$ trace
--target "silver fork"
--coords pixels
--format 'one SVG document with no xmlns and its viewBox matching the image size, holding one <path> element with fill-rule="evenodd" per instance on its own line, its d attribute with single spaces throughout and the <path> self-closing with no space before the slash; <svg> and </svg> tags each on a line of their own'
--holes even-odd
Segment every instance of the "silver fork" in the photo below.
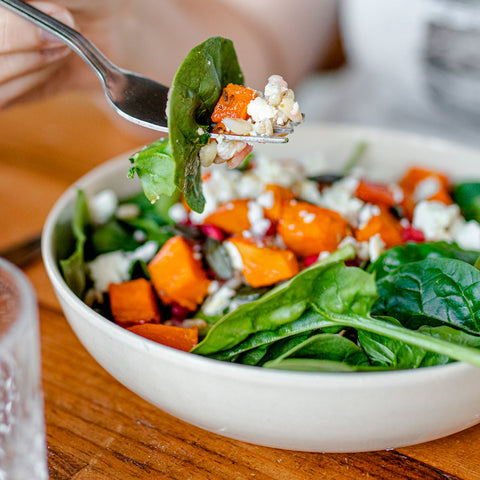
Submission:
<svg viewBox="0 0 480 480">
<path fill-rule="evenodd" d="M 125 70 L 116 66 L 91 42 L 77 31 L 30 5 L 20 0 L 0 0 L 0 4 L 25 18 L 39 27 L 56 36 L 80 56 L 94 71 L 101 81 L 106 98 L 117 113 L 128 120 L 138 125 L 163 132 L 168 132 L 166 112 L 167 97 L 169 88 L 139 74 Z M 284 136 L 293 132 L 293 127 L 283 126 L 275 129 L 273 136 L 255 136 L 223 135 L 225 139 L 267 143 L 284 143 L 289 140 Z M 211 137 L 218 137 L 216 133 Z"/>
</svg>

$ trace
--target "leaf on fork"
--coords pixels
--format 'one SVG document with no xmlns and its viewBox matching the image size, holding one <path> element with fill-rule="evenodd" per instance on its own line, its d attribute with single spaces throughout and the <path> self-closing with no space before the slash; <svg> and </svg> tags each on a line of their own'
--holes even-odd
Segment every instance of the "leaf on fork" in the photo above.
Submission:
<svg viewBox="0 0 480 480">
<path fill-rule="evenodd" d="M 179 189 L 183 191 L 188 205 L 197 212 L 203 211 L 205 200 L 202 193 L 200 173 L 200 163 L 198 159 L 199 150 L 208 140 L 207 132 L 211 122 L 210 117 L 223 89 L 228 83 L 243 84 L 244 78 L 240 68 L 233 44 L 230 40 L 220 37 L 212 37 L 191 50 L 180 66 L 175 76 L 170 91 L 167 112 L 171 149 L 176 165 L 175 182 Z"/>
<path fill-rule="evenodd" d="M 153 203 L 162 195 L 172 195 L 176 188 L 183 192 L 186 202 L 193 211 L 202 212 L 205 205 L 205 199 L 202 192 L 201 175 L 201 167 L 199 159 L 200 148 L 208 142 L 211 119 L 211 115 L 224 87 L 230 83 L 243 84 L 244 79 L 232 41 L 219 36 L 210 38 L 190 51 L 178 69 L 169 92 L 167 111 L 169 138 L 160 140 L 133 155 L 130 159 L 133 165 L 128 175 L 131 179 L 136 173 L 139 177 L 146 195 Z"/>
</svg>

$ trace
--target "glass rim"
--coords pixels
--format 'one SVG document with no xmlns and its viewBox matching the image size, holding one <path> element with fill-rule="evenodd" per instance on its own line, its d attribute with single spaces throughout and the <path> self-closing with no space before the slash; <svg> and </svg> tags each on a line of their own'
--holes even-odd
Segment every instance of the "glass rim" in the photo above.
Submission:
<svg viewBox="0 0 480 480">
<path fill-rule="evenodd" d="M 31 282 L 23 271 L 18 267 L 0 256 L 0 270 L 6 273 L 12 280 L 19 295 L 19 308 L 17 313 L 12 319 L 11 325 L 0 338 L 0 345 L 5 345 L 16 341 L 16 337 L 26 328 L 28 328 L 31 318 L 35 318 L 35 323 L 37 320 L 37 298 Z"/>
</svg>

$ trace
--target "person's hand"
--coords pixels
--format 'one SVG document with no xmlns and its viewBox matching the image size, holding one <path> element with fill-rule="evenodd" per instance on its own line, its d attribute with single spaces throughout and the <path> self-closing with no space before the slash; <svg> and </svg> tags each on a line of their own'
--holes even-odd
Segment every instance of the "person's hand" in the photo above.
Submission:
<svg viewBox="0 0 480 480">
<path fill-rule="evenodd" d="M 82 60 L 59 40 L 16 14 L 0 6 L 0 109 L 19 102 L 40 98 L 66 89 L 85 88 L 100 88 L 100 84 L 93 73 Z M 55 2 L 37 1 L 29 2 L 34 6 L 64 23 L 80 31 L 108 55 L 112 44 L 112 34 L 120 5 L 124 4 L 122 0 L 102 0 L 102 2 L 91 0 L 55 0 Z"/>
<path fill-rule="evenodd" d="M 69 49 L 57 39 L 15 14 L 0 7 L 0 108 L 11 104 L 34 91 L 39 95 L 64 62 L 70 53 Z M 52 3 L 42 2 L 32 2 L 32 5 L 53 16 L 64 23 L 74 27 L 74 21 L 72 16 L 66 8 Z"/>
</svg>

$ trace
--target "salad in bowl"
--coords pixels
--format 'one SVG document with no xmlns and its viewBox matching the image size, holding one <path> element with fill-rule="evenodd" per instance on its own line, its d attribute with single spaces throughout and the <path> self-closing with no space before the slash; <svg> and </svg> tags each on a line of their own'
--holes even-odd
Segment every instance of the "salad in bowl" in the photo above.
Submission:
<svg viewBox="0 0 480 480">
<path fill-rule="evenodd" d="M 310 172 L 307 165 L 258 154 L 234 169 L 216 165 L 203 173 L 203 188 L 207 203 L 202 214 L 191 210 L 180 195 L 152 205 L 142 194 L 120 200 L 112 190 L 104 190 L 89 199 L 79 190 L 74 222 L 79 227 L 84 259 L 80 295 L 88 304 L 120 326 L 164 344 L 222 360 L 265 367 L 321 371 L 343 371 L 421 367 L 462 360 L 479 365 L 480 330 L 476 311 L 480 274 L 475 265 L 480 252 L 480 225 L 468 212 L 474 208 L 480 185 L 469 183 L 454 185 L 443 172 L 412 165 L 397 182 L 372 182 L 356 168 L 344 175 Z M 79 278 L 78 243 L 74 256 L 61 261 L 66 280 Z"/>
<path fill-rule="evenodd" d="M 442 237 L 428 238 L 430 230 L 398 218 L 398 209 L 389 209 L 402 241 L 389 249 L 373 235 L 369 241 L 356 239 L 357 228 L 349 222 L 348 235 L 338 239 L 338 247 L 327 254 L 324 245 L 318 255 L 293 255 L 299 273 L 269 286 L 250 286 L 243 271 L 251 254 L 237 264 L 226 242 L 239 237 L 259 248 L 269 248 L 275 253 L 289 249 L 267 229 L 263 243 L 253 235 L 221 234 L 197 221 L 181 197 L 165 197 L 153 205 L 142 194 L 140 181 L 125 177 L 129 154 L 103 164 L 73 184 L 58 201 L 46 222 L 42 242 L 43 255 L 47 271 L 71 327 L 94 358 L 121 383 L 171 415 L 210 431 L 236 439 L 267 446 L 321 452 L 349 452 L 392 448 L 431 440 L 475 425 L 480 417 L 480 370 L 476 365 L 475 303 L 476 249 L 457 233 L 472 228 L 475 188 L 471 181 L 480 160 L 480 153 L 441 141 L 376 129 L 329 125 L 306 125 L 298 128 L 288 144 L 280 147 L 259 146 L 247 169 L 212 166 L 212 176 L 232 176 L 235 189 L 241 185 L 240 178 L 250 177 L 264 160 L 292 166 L 312 183 L 324 182 L 318 192 L 324 197 L 343 184 L 341 179 L 327 176 L 333 164 L 340 175 L 348 169 L 345 161 L 363 140 L 368 146 L 355 168 L 342 177 L 350 183 L 348 197 L 355 198 L 361 180 L 385 185 L 399 184 L 413 164 L 429 172 L 446 172 L 455 203 L 448 204 L 426 199 L 419 201 L 456 214 L 443 218 Z M 209 288 L 197 307 L 180 305 L 178 299 L 199 285 L 195 284 L 168 294 L 173 303 L 161 300 L 149 273 L 153 265 L 164 265 L 161 257 L 152 262 L 161 250 L 178 244 L 191 254 Z M 134 324 L 128 319 L 114 320 L 107 286 L 121 285 L 139 279 L 154 300 L 161 318 Z M 181 272 L 180 259 L 192 258 L 185 255 L 164 271 L 166 279 Z M 164 332 L 161 336 L 134 333 L 144 325 Z M 144 312 L 139 296 L 124 295 L 129 310 L 136 304 Z M 104 292 L 99 277 L 92 273 L 103 255 Z M 402 316 L 402 312 L 419 304 L 424 313 Z M 445 318 L 437 316 L 443 300 Z M 424 281 L 424 289 L 409 288 Z M 204 178 L 206 199 L 209 179 Z M 217 207 L 230 200 L 219 198 Z M 256 279 L 269 277 L 257 272 Z"/>
<path fill-rule="evenodd" d="M 454 184 L 444 171 L 416 165 L 407 167 L 399 178 L 385 182 L 373 181 L 361 171 L 361 155 L 366 146 L 360 143 L 343 171 L 320 171 L 314 159 L 310 165 L 291 158 L 273 159 L 264 154 L 256 155 L 247 141 L 223 141 L 221 133 L 271 135 L 275 126 L 301 122 L 303 118 L 293 92 L 281 76 L 272 75 L 262 93 L 232 82 L 243 79 L 230 41 L 215 36 L 192 50 L 176 73 L 169 98 L 168 112 L 170 135 L 132 155 L 129 177 L 139 176 L 145 195 L 119 199 L 111 189 L 88 198 L 79 190 L 73 221 L 76 245 L 72 254 L 60 262 L 66 282 L 90 306 L 115 323 L 141 336 L 173 347 L 226 361 L 271 368 L 323 371 L 357 371 L 422 367 L 462 360 L 480 366 L 479 284 L 480 220 L 477 209 L 480 183 Z M 212 73 L 200 82 L 191 74 L 194 64 Z M 221 134 L 211 139 L 210 132 Z"/>
<path fill-rule="evenodd" d="M 193 49 L 175 77 L 168 106 L 170 137 L 100 166 L 71 186 L 55 205 L 45 225 L 42 244 L 44 262 L 67 319 L 83 344 L 107 371 L 133 391 L 174 416 L 216 433 L 257 444 L 290 449 L 330 452 L 364 451 L 403 446 L 444 436 L 478 423 L 480 416 L 480 280 L 479 263 L 480 243 L 479 184 L 471 179 L 480 161 L 480 153 L 436 140 L 379 130 L 330 125 L 300 126 L 286 145 L 250 147 L 247 136 L 304 120 L 292 92 L 279 76 L 270 77 L 263 92 L 245 88 L 231 42 L 216 37 Z M 222 132 L 242 135 L 242 140 L 223 143 Z"/>
</svg>

